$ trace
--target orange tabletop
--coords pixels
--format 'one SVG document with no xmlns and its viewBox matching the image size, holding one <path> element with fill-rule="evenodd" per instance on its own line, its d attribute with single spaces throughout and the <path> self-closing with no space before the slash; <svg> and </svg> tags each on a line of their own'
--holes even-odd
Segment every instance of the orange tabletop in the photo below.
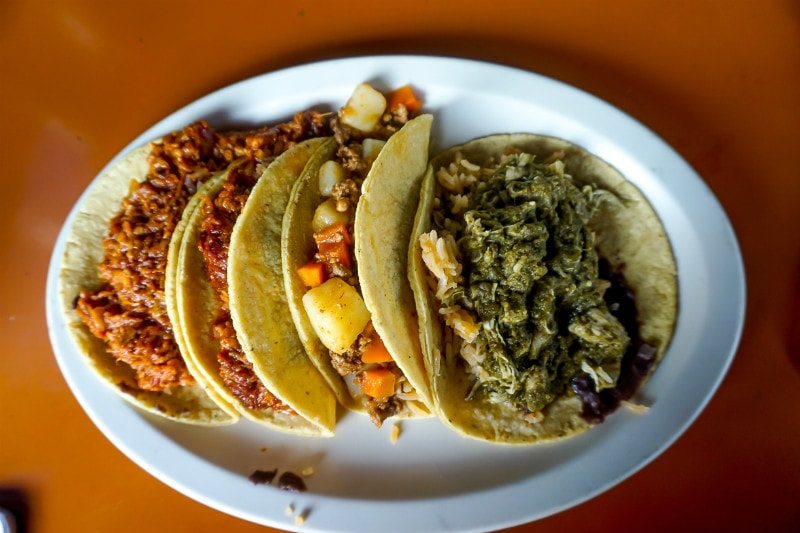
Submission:
<svg viewBox="0 0 800 533">
<path fill-rule="evenodd" d="M 5 347 L 0 358 L 0 498 L 25 503 L 30 531 L 256 531 L 262 528 L 201 505 L 163 484 L 134 465 L 95 428 L 71 394 L 58 369 L 46 333 L 43 286 L 51 248 L 66 214 L 91 179 L 124 145 L 160 118 L 207 92 L 247 77 L 295 64 L 328 58 L 380 53 L 421 53 L 475 58 L 517 66 L 573 84 L 611 102 L 652 128 L 688 160 L 716 193 L 738 232 L 748 275 L 748 319 L 738 356 L 717 394 L 686 434 L 652 464 L 611 490 L 583 504 L 514 531 L 632 530 L 797 531 L 800 526 L 800 279 L 800 181 L 797 162 L 800 133 L 800 10 L 795 2 L 504 1 L 439 2 L 408 0 L 399 5 L 381 2 L 207 2 L 12 2 L 0 4 L 0 159 L 4 167 L 0 197 L 0 334 Z"/>
</svg>

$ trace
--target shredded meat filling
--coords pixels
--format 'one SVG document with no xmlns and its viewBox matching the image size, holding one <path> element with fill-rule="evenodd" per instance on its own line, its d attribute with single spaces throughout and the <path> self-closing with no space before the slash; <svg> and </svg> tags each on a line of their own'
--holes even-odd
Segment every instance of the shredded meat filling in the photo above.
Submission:
<svg viewBox="0 0 800 533">
<path fill-rule="evenodd" d="M 220 310 L 212 329 L 213 336 L 220 342 L 218 361 L 220 365 L 220 376 L 228 389 L 249 409 L 265 409 L 288 410 L 287 406 L 267 390 L 254 373 L 252 365 L 244 354 L 239 343 L 230 317 L 227 278 L 227 262 L 230 239 L 236 219 L 257 179 L 254 161 L 248 160 L 245 164 L 232 168 L 217 197 L 212 201 L 206 198 L 203 204 L 204 216 L 198 245 L 203 257 L 207 276 L 220 301 Z"/>
<path fill-rule="evenodd" d="M 165 137 L 161 142 L 152 144 L 147 178 L 141 183 L 134 183 L 130 194 L 122 201 L 119 213 L 110 222 L 107 237 L 103 240 L 104 257 L 99 267 L 100 278 L 106 283 L 95 291 L 83 290 L 76 301 L 76 311 L 93 335 L 105 341 L 111 354 L 134 370 L 138 387 L 143 390 L 162 391 L 195 382 L 183 362 L 173 337 L 164 299 L 164 283 L 167 253 L 170 239 L 189 197 L 212 172 L 225 167 L 229 162 L 220 148 L 222 144 L 237 145 L 235 141 L 222 142 L 222 138 L 204 122 L 198 122 Z"/>
<path fill-rule="evenodd" d="M 108 286 L 95 294 L 84 290 L 77 301 L 77 311 L 89 328 L 92 334 L 106 341 L 109 350 L 115 358 L 137 370 L 137 383 L 140 388 L 147 390 L 163 390 L 178 385 L 190 385 L 194 382 L 182 359 L 174 356 L 177 349 L 171 335 L 161 324 L 145 314 L 125 311 L 120 304 L 116 293 Z"/>
</svg>

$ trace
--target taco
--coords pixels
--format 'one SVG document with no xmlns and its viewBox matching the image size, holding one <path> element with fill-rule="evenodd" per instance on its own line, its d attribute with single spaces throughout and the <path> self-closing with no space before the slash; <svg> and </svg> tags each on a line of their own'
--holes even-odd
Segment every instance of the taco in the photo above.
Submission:
<svg viewBox="0 0 800 533">
<path fill-rule="evenodd" d="M 677 313 L 676 263 L 660 220 L 642 194 L 609 165 L 580 147 L 556 138 L 526 134 L 489 136 L 448 150 L 433 159 L 424 180 L 409 250 L 409 274 L 418 309 L 424 355 L 437 413 L 444 422 L 463 435 L 496 443 L 534 443 L 567 437 L 586 430 L 630 398 L 663 357 L 671 337 Z"/>
<path fill-rule="evenodd" d="M 217 132 L 202 120 L 131 152 L 101 174 L 89 190 L 69 229 L 59 280 L 59 292 L 65 323 L 79 350 L 99 376 L 127 400 L 148 411 L 181 422 L 196 424 L 224 424 L 234 422 L 237 417 L 221 398 L 194 378 L 197 371 L 183 356 L 175 339 L 165 300 L 168 263 L 177 256 L 184 226 L 179 224 L 185 207 L 198 188 L 214 174 L 227 168 L 234 160 L 244 157 L 265 161 L 275 155 L 272 150 L 309 135 L 310 113 L 303 113 L 281 127 L 268 127 L 246 132 Z"/>
<path fill-rule="evenodd" d="M 315 153 L 293 190 L 283 223 L 282 254 L 285 288 L 295 325 L 310 358 L 320 370 L 342 404 L 356 411 L 366 411 L 377 427 L 389 416 L 407 417 L 430 416 L 428 388 L 418 342 L 418 332 L 410 296 L 402 301 L 393 298 L 394 282 L 407 287 L 405 279 L 394 274 L 405 269 L 405 260 L 388 265 L 383 258 L 398 256 L 397 251 L 406 248 L 412 225 L 402 224 L 403 212 L 413 210 L 418 200 L 418 187 L 427 164 L 431 115 L 422 115 L 410 119 L 419 109 L 418 105 L 397 104 L 396 92 L 389 99 L 388 108 L 383 94 L 362 84 L 334 121 L 334 137 Z M 372 102 L 372 120 L 361 120 Z M 403 102 L 417 102 L 413 96 Z M 408 95 L 409 89 L 398 90 Z"/>
<path fill-rule="evenodd" d="M 293 328 L 286 303 L 280 266 L 280 225 L 292 186 L 313 153 L 327 138 L 314 138 L 297 144 L 279 156 L 264 169 L 253 159 L 236 160 L 227 170 L 204 185 L 184 213 L 187 228 L 180 247 L 173 290 L 168 290 L 167 304 L 182 353 L 198 370 L 197 379 L 204 383 L 234 411 L 252 420 L 283 431 L 314 436 L 332 436 L 336 418 L 336 400 L 317 370 L 308 360 Z"/>
</svg>

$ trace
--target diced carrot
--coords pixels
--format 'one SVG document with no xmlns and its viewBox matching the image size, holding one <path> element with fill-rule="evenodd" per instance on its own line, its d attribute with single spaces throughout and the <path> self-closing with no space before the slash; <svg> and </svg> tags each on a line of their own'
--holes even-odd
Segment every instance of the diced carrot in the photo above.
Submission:
<svg viewBox="0 0 800 533">
<path fill-rule="evenodd" d="M 392 362 L 393 358 L 386 348 L 383 342 L 377 334 L 372 336 L 370 341 L 363 350 L 361 360 L 365 363 L 383 363 Z"/>
<path fill-rule="evenodd" d="M 349 248 L 345 241 L 339 241 L 337 242 L 324 242 L 319 244 L 319 255 L 328 260 L 332 260 L 349 269 L 352 268 L 352 263 Z"/>
<path fill-rule="evenodd" d="M 335 223 L 314 234 L 314 238 L 318 245 L 322 243 L 329 243 L 343 241 L 349 245 L 353 243 L 352 238 L 347 228 L 347 225 L 343 223 Z"/>
<path fill-rule="evenodd" d="M 366 370 L 361 373 L 360 385 L 363 392 L 367 395 L 374 398 L 384 398 L 394 394 L 395 384 L 395 375 L 389 369 L 383 368 L 373 368 L 375 369 Z"/>
<path fill-rule="evenodd" d="M 409 113 L 413 114 L 419 112 L 422 106 L 421 102 L 414 92 L 410 85 L 406 85 L 397 89 L 390 94 L 388 100 L 388 109 L 391 110 L 395 109 L 399 104 L 403 104 L 405 106 Z"/>
<path fill-rule="evenodd" d="M 313 288 L 318 286 L 325 282 L 326 278 L 325 265 L 319 262 L 312 261 L 298 268 L 297 273 L 303 283 L 306 287 Z"/>
</svg>

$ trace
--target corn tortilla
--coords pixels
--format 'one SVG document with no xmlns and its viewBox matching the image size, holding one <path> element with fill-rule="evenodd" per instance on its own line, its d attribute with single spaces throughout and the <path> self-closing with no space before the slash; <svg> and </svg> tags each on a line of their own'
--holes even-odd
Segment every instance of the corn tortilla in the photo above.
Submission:
<svg viewBox="0 0 800 533">
<path fill-rule="evenodd" d="M 130 152 L 100 175 L 88 192 L 69 229 L 59 277 L 59 296 L 62 312 L 70 335 L 81 353 L 98 376 L 126 400 L 146 411 L 180 422 L 201 425 L 223 425 L 236 421 L 210 397 L 199 383 L 189 386 L 180 386 L 169 392 L 146 391 L 138 388 L 134 371 L 126 365 L 119 363 L 107 350 L 104 342 L 90 333 L 75 311 L 74 302 L 81 289 L 93 290 L 103 285 L 98 268 L 104 253 L 102 242 L 107 234 L 110 220 L 117 214 L 121 202 L 129 193 L 131 181 L 143 182 L 148 172 L 148 156 L 151 146 L 145 145 Z M 170 243 L 169 255 L 174 255 L 179 245 L 182 228 L 177 228 Z M 187 364 L 189 372 L 195 375 L 191 364 Z"/>
<path fill-rule="evenodd" d="M 582 402 L 568 391 L 544 410 L 544 419 L 538 423 L 529 423 L 520 412 L 508 405 L 466 400 L 472 384 L 458 354 L 447 349 L 447 336 L 452 335 L 440 320 L 437 303 L 426 282 L 427 273 L 418 244 L 419 236 L 431 230 L 431 215 L 436 194 L 435 170 L 450 163 L 458 152 L 474 163 L 481 164 L 492 156 L 496 159 L 511 147 L 543 159 L 558 151 L 563 151 L 566 170 L 578 185 L 593 184 L 612 193 L 621 201 L 603 207 L 596 212 L 588 226 L 596 233 L 599 256 L 609 261 L 613 269 L 622 271 L 628 285 L 634 293 L 641 339 L 657 349 L 656 364 L 663 358 L 671 338 L 677 313 L 677 269 L 669 241 L 657 215 L 640 191 L 610 165 L 578 146 L 557 138 L 528 134 L 506 134 L 484 137 L 450 149 L 432 159 L 423 182 L 408 255 L 410 281 L 414 292 L 420 325 L 422 349 L 437 413 L 446 424 L 462 435 L 496 443 L 525 444 L 555 440 L 577 434 L 591 427 L 581 416 Z"/>
</svg>

